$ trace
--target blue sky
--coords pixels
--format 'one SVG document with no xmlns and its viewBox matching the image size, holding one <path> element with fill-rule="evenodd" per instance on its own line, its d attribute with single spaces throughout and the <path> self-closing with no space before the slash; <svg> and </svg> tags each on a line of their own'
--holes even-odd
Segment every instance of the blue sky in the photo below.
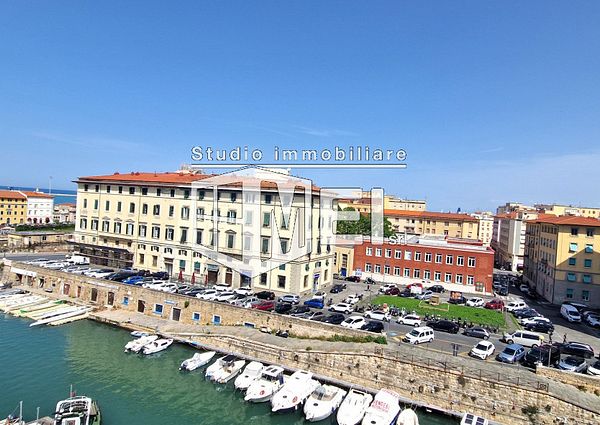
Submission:
<svg viewBox="0 0 600 425">
<path fill-rule="evenodd" d="M 357 145 L 407 150 L 408 169 L 393 171 L 300 171 L 321 186 L 383 186 L 387 192 L 410 198 L 426 198 L 432 210 L 492 209 L 505 201 L 574 203 L 600 207 L 598 168 L 600 153 L 600 2 L 504 1 L 367 2 L 317 1 L 122 2 L 40 1 L 4 1 L 0 6 L 0 102 L 1 184 L 45 187 L 53 175 L 53 186 L 67 188 L 76 176 L 137 170 L 168 171 L 190 161 L 190 148 L 195 145 L 230 148 L 244 145 L 271 153 L 273 146 L 305 148 Z"/>
</svg>

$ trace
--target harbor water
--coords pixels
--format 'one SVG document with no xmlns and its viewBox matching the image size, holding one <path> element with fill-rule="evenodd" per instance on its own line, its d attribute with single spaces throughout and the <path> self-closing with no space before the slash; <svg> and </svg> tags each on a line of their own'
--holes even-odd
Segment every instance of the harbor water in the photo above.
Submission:
<svg viewBox="0 0 600 425">
<path fill-rule="evenodd" d="M 184 359 L 192 356 L 195 351 L 190 347 L 175 345 L 163 352 L 147 357 L 123 353 L 123 347 L 132 337 L 124 330 L 86 320 L 61 326 L 29 328 L 30 320 L 0 314 L 0 418 L 8 416 L 22 399 L 24 403 L 24 419 L 35 420 L 36 407 L 40 407 L 40 416 L 51 415 L 58 400 L 68 397 L 70 384 L 78 394 L 91 396 L 98 401 L 102 411 L 104 425 L 161 425 L 167 423 L 194 425 L 237 425 L 260 424 L 285 425 L 305 423 L 301 412 L 279 415 L 270 413 L 269 403 L 255 404 L 244 403 L 242 393 L 234 391 L 232 382 L 225 386 L 220 386 L 204 380 L 202 371 L 183 373 L 178 371 L 179 364 Z M 458 423 L 452 419 L 419 411 L 421 425 L 442 425 Z M 327 424 L 335 422 L 326 419 Z"/>
</svg>

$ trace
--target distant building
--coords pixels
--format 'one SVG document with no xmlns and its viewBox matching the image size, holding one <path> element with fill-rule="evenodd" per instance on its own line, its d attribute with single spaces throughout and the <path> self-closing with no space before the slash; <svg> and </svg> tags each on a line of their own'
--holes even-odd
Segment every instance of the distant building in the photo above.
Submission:
<svg viewBox="0 0 600 425">
<path fill-rule="evenodd" d="M 554 304 L 560 304 L 565 301 L 583 302 L 594 308 L 600 308 L 600 220 L 588 217 L 544 215 L 526 223 L 526 237 L 524 259 L 524 279 L 535 291 L 547 300 Z"/>
<path fill-rule="evenodd" d="M 404 233 L 420 235 L 440 235 L 458 238 L 476 239 L 479 235 L 479 220 L 476 218 L 467 214 L 435 212 L 425 211 L 393 210 L 384 209 L 384 215 L 391 223 L 393 230 L 397 233 Z"/>
<path fill-rule="evenodd" d="M 490 246 L 492 239 L 494 223 L 494 215 L 490 212 L 477 212 L 470 215 L 474 217 L 479 220 L 478 227 L 478 239 L 482 241 L 485 246 Z"/>
<path fill-rule="evenodd" d="M 54 197 L 50 195 L 42 192 L 32 191 L 17 191 L 27 197 L 27 224 L 45 224 L 53 222 Z"/>
<path fill-rule="evenodd" d="M 384 195 L 383 199 L 384 209 L 391 209 L 415 211 L 426 211 L 426 200 L 410 200 L 396 197 L 392 195 Z M 371 213 L 371 192 L 365 191 L 361 193 L 361 198 L 357 199 L 338 199 L 338 206 L 343 209 L 350 206 L 360 213 Z"/>
<path fill-rule="evenodd" d="M 373 245 L 368 239 L 362 244 L 354 247 L 353 269 L 347 274 L 360 274 L 363 278 L 370 277 L 380 282 L 403 284 L 422 282 L 426 285 L 437 283 L 443 285 L 446 289 L 464 292 L 492 293 L 492 286 L 494 254 L 490 247 L 483 246 L 480 241 L 453 238 L 440 236 L 396 235 L 394 239 L 388 239 L 381 245 Z"/>
<path fill-rule="evenodd" d="M 536 204 L 535 208 L 542 213 L 551 214 L 559 216 L 567 215 L 576 216 L 590 217 L 595 218 L 600 218 L 600 208 L 584 207 L 578 207 L 569 205 L 551 204 Z"/>
<path fill-rule="evenodd" d="M 495 252 L 495 262 L 498 267 L 513 271 L 521 271 L 524 263 L 524 259 L 526 228 L 526 221 L 536 219 L 540 213 L 533 211 L 515 211 L 508 213 L 494 215 L 493 231 L 491 245 Z"/>
<path fill-rule="evenodd" d="M 27 197 L 19 191 L 0 190 L 0 224 L 11 225 L 24 224 L 27 219 Z"/>
<path fill-rule="evenodd" d="M 7 234 L 8 240 L 8 249 L 31 248 L 42 245 L 56 245 L 66 243 L 73 239 L 73 233 L 39 231 L 27 231 L 23 232 L 15 232 Z"/>
<path fill-rule="evenodd" d="M 57 223 L 74 223 L 76 219 L 76 215 L 77 209 L 75 203 L 65 203 L 61 204 L 54 205 L 53 221 Z"/>
<path fill-rule="evenodd" d="M 496 211 L 497 215 L 507 214 L 512 212 L 527 211 L 533 211 L 536 209 L 532 206 L 528 206 L 524 204 L 517 202 L 507 202 L 506 204 L 498 207 Z"/>
</svg>

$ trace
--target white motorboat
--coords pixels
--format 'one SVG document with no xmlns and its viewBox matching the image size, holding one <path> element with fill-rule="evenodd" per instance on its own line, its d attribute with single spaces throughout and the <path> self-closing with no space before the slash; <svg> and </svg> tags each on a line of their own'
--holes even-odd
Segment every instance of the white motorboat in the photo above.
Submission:
<svg viewBox="0 0 600 425">
<path fill-rule="evenodd" d="M 399 400 L 399 395 L 391 390 L 381 389 L 375 396 L 373 401 L 367 410 L 362 421 L 362 425 L 388 425 L 393 424 L 400 411 Z"/>
<path fill-rule="evenodd" d="M 88 397 L 82 396 L 78 396 L 63 400 L 58 402 L 56 408 L 54 419 L 54 425 L 101 425 L 101 414 L 97 403 Z"/>
<path fill-rule="evenodd" d="M 297 409 L 319 385 L 318 381 L 314 380 L 312 372 L 298 370 L 292 374 L 282 387 L 271 399 L 272 412 L 289 411 Z"/>
<path fill-rule="evenodd" d="M 68 305 L 63 307 L 54 308 L 48 311 L 35 312 L 31 314 L 31 317 L 38 320 L 42 320 L 67 313 L 76 310 L 81 307 L 71 306 L 73 305 Z"/>
<path fill-rule="evenodd" d="M 92 309 L 88 307 L 80 307 L 73 310 L 59 315 L 55 315 L 48 318 L 38 320 L 30 325 L 30 327 L 37 326 L 45 324 L 50 324 L 56 321 L 60 321 L 76 316 L 82 315 Z"/>
<path fill-rule="evenodd" d="M 216 363 L 219 364 L 214 371 L 210 375 L 209 379 L 217 383 L 223 384 L 226 383 L 242 371 L 243 368 L 246 363 L 246 361 L 238 358 L 234 356 L 226 356 Z"/>
<path fill-rule="evenodd" d="M 34 304 L 39 301 L 46 298 L 39 296 L 28 296 L 8 299 L 4 301 L 0 307 L 0 309 L 5 310 L 5 311 L 13 308 L 17 308 L 21 306 L 26 306 L 32 304 Z"/>
<path fill-rule="evenodd" d="M 226 355 L 219 358 L 212 364 L 206 368 L 205 373 L 205 378 L 208 379 L 212 380 L 212 376 L 220 369 L 221 369 L 224 363 L 237 360 L 237 357 L 236 357 L 232 355 Z"/>
<path fill-rule="evenodd" d="M 260 378 L 264 369 L 264 365 L 262 363 L 255 361 L 251 361 L 246 367 L 241 375 L 237 377 L 234 383 L 235 388 L 241 390 L 245 390 L 254 382 Z"/>
<path fill-rule="evenodd" d="M 155 341 L 159 338 L 157 335 L 147 335 L 128 342 L 125 346 L 124 352 L 132 352 L 137 353 L 141 351 L 145 346 Z"/>
<path fill-rule="evenodd" d="M 167 338 L 169 339 L 158 339 L 149 343 L 142 348 L 142 352 L 144 355 L 148 355 L 160 352 L 167 349 L 173 342 L 173 339 Z"/>
<path fill-rule="evenodd" d="M 419 419 L 415 411 L 409 408 L 406 408 L 400 413 L 396 422 L 396 425 L 419 425 Z"/>
<path fill-rule="evenodd" d="M 201 367 L 207 364 L 213 358 L 216 353 L 213 350 L 208 352 L 200 353 L 196 353 L 190 358 L 183 361 L 178 369 L 181 370 L 192 371 Z"/>
<path fill-rule="evenodd" d="M 130 335 L 136 338 L 139 338 L 150 335 L 149 333 L 141 331 L 134 331 L 130 332 Z"/>
<path fill-rule="evenodd" d="M 486 419 L 482 417 L 469 413 L 465 413 L 462 418 L 460 424 L 461 425 L 488 425 L 489 423 L 490 422 Z"/>
<path fill-rule="evenodd" d="M 272 397 L 283 385 L 286 379 L 284 373 L 284 369 L 278 366 L 268 366 L 263 370 L 260 378 L 252 383 L 250 385 L 247 389 L 244 399 L 247 401 L 257 403 L 269 401 Z"/>
<path fill-rule="evenodd" d="M 346 391 L 340 388 L 330 385 L 321 385 L 315 389 L 306 401 L 304 405 L 304 410 L 305 418 L 310 422 L 314 422 L 323 420 L 329 417 L 340 405 L 346 394 Z"/>
<path fill-rule="evenodd" d="M 360 423 L 373 400 L 373 396 L 371 394 L 355 389 L 350 389 L 347 396 L 341 404 L 337 413 L 337 421 L 339 425 L 355 425 Z"/>
</svg>

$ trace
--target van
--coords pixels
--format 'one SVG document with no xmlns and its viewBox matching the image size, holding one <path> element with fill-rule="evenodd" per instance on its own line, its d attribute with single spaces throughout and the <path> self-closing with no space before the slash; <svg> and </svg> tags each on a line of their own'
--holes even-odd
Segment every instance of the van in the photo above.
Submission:
<svg viewBox="0 0 600 425">
<path fill-rule="evenodd" d="M 505 308 L 507 312 L 512 312 L 520 309 L 527 308 L 528 306 L 525 302 L 521 301 L 512 301 L 507 303 Z"/>
<path fill-rule="evenodd" d="M 570 322 L 574 322 L 578 323 L 582 321 L 581 316 L 577 308 L 572 305 L 566 303 L 561 305 L 561 308 L 560 313 L 564 318 Z"/>
<path fill-rule="evenodd" d="M 425 326 L 423 327 L 417 327 L 412 330 L 404 336 L 403 341 L 413 344 L 425 343 L 432 342 L 434 338 L 434 332 L 432 328 Z"/>
<path fill-rule="evenodd" d="M 543 343 L 544 337 L 534 332 L 527 331 L 523 330 L 519 330 L 512 333 L 503 333 L 503 340 L 508 344 L 517 344 L 528 347 L 537 347 Z"/>
</svg>

